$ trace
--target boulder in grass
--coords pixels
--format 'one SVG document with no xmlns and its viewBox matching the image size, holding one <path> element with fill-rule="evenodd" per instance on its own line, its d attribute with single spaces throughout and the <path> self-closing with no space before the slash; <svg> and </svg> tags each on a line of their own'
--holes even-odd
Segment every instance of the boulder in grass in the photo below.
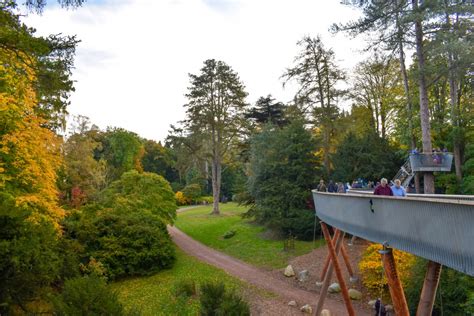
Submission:
<svg viewBox="0 0 474 316">
<path fill-rule="evenodd" d="M 349 296 L 352 300 L 361 300 L 362 298 L 362 293 L 359 291 L 355 289 L 350 289 L 348 290 Z"/>
<path fill-rule="evenodd" d="M 328 291 L 330 293 L 339 293 L 341 292 L 341 288 L 339 284 L 338 283 L 334 283 L 329 286 Z"/>
<path fill-rule="evenodd" d="M 289 306 L 297 306 L 297 305 L 296 301 L 293 300 L 289 302 L 288 305 Z"/>
<path fill-rule="evenodd" d="M 298 273 L 298 279 L 300 282 L 304 282 L 305 281 L 309 278 L 309 274 L 308 270 L 303 270 Z"/>
<path fill-rule="evenodd" d="M 304 313 L 312 314 L 312 308 L 309 304 L 305 304 L 307 305 L 302 306 L 300 310 Z"/>
<path fill-rule="evenodd" d="M 295 276 L 295 273 L 292 266 L 290 265 L 288 265 L 285 269 L 284 274 L 286 277 L 290 277 Z"/>
</svg>

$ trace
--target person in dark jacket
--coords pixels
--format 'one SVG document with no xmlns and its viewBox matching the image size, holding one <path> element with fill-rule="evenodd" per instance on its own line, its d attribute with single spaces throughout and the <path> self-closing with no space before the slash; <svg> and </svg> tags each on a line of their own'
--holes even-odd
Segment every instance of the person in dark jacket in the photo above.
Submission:
<svg viewBox="0 0 474 316">
<path fill-rule="evenodd" d="M 337 185 L 332 181 L 334 180 L 330 180 L 328 186 L 328 192 L 331 192 L 336 193 L 338 190 Z"/>
<path fill-rule="evenodd" d="M 382 178 L 380 182 L 380 185 L 377 186 L 374 191 L 374 195 L 378 195 L 393 196 L 393 193 L 390 187 L 388 186 L 386 178 Z"/>
</svg>

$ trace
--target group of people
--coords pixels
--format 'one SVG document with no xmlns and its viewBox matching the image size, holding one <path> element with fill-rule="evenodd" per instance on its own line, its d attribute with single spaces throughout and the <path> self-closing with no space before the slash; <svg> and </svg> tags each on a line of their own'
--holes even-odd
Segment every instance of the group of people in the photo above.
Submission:
<svg viewBox="0 0 474 316">
<path fill-rule="evenodd" d="M 380 182 L 380 185 L 377 186 L 374 191 L 374 195 L 396 196 L 406 197 L 406 192 L 405 188 L 401 185 L 401 181 L 398 179 L 394 180 L 394 184 L 392 186 L 388 185 L 388 182 L 386 178 L 382 178 Z"/>
<path fill-rule="evenodd" d="M 439 148 L 434 148 L 432 151 L 431 159 L 434 164 L 442 164 L 443 160 L 444 154 L 448 153 L 448 152 L 447 148 L 443 148 L 442 150 Z M 419 152 L 417 148 L 415 148 L 409 152 L 411 153 L 409 154 L 415 155 L 419 154 Z M 429 156 L 430 155 L 426 156 L 429 157 Z"/>
<path fill-rule="evenodd" d="M 369 181 L 367 188 L 374 188 L 374 195 L 396 196 L 405 197 L 406 193 L 405 187 L 401 186 L 401 181 L 398 179 L 394 180 L 393 185 L 389 185 L 386 178 L 382 178 L 379 183 L 375 186 L 373 182 Z M 318 192 L 344 193 L 345 193 L 351 188 L 358 188 L 358 181 L 354 181 L 352 186 L 349 186 L 349 183 L 345 184 L 341 182 L 334 183 L 331 179 L 326 187 L 326 184 L 322 178 L 316 188 Z M 359 187 L 362 188 L 362 186 Z"/>
<path fill-rule="evenodd" d="M 334 183 L 331 179 L 327 187 L 323 179 L 321 179 L 319 184 L 317 186 L 316 190 L 319 192 L 323 192 L 342 193 L 346 193 L 347 189 L 345 184 L 342 182 L 340 182 Z"/>
</svg>

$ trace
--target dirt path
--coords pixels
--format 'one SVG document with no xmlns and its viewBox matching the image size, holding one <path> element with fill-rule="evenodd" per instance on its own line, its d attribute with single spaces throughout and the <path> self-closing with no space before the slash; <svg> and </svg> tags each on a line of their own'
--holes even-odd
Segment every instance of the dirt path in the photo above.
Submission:
<svg viewBox="0 0 474 316">
<path fill-rule="evenodd" d="M 219 268 L 236 277 L 251 284 L 279 295 L 287 301 L 294 300 L 301 304 L 310 303 L 314 308 L 318 298 L 318 294 L 301 289 L 293 287 L 286 282 L 277 278 L 270 273 L 250 265 L 244 262 L 215 250 L 208 247 L 194 240 L 175 227 L 168 226 L 168 230 L 174 241 L 178 247 L 188 254 Z M 328 297 L 325 302 L 325 308 L 329 309 L 335 315 L 348 315 L 343 303 Z M 354 307 L 357 315 L 367 315 L 366 311 Z"/>
</svg>

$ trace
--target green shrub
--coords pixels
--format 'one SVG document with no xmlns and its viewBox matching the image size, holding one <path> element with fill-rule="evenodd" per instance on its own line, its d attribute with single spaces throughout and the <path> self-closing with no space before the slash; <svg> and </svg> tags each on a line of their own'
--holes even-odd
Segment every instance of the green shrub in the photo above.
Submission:
<svg viewBox="0 0 474 316">
<path fill-rule="evenodd" d="M 227 231 L 223 236 L 224 239 L 228 239 L 233 237 L 234 235 L 235 237 L 236 231 L 234 230 L 229 230 L 231 231 Z"/>
<path fill-rule="evenodd" d="M 163 222 L 155 216 L 144 213 L 130 213 L 109 209 L 104 209 L 95 207 L 83 209 L 83 215 L 76 226 L 67 230 L 69 235 L 75 237 L 86 249 L 83 261 L 88 262 L 91 257 L 103 264 L 110 279 L 130 275 L 147 275 L 171 267 L 175 259 L 175 253 L 174 246 Z"/>
<path fill-rule="evenodd" d="M 232 315 L 230 316 L 250 315 L 250 309 L 247 303 L 237 294 L 231 291 L 226 291 L 225 286 L 221 281 L 217 283 L 205 283 L 201 285 L 201 294 L 200 298 L 201 308 L 200 315 L 205 316 L 217 316 Z"/>
<path fill-rule="evenodd" d="M 202 196 L 198 198 L 197 197 L 196 202 L 198 204 L 212 204 L 213 202 L 213 197 L 211 196 Z"/>
<path fill-rule="evenodd" d="M 125 313 L 123 307 L 118 300 L 117 295 L 108 288 L 104 280 L 94 276 L 88 276 L 84 277 L 79 277 L 67 280 L 64 285 L 62 293 L 53 299 L 54 310 L 56 315 L 124 315 Z"/>
<path fill-rule="evenodd" d="M 64 222 L 66 237 L 79 243 L 85 249 L 81 255 L 83 273 L 103 274 L 104 270 L 110 279 L 130 275 L 144 275 L 156 272 L 171 267 L 175 259 L 174 247 L 165 225 L 172 223 L 176 216 L 176 202 L 174 194 L 166 180 L 159 175 L 134 171 L 130 171 L 123 174 L 119 180 L 114 182 L 103 192 L 101 200 L 96 204 L 90 204 L 84 207 L 80 211 L 72 212 Z M 97 261 L 89 262 L 92 257 Z"/>
<path fill-rule="evenodd" d="M 194 280 L 186 279 L 185 280 L 181 280 L 177 282 L 174 286 L 173 290 L 175 297 L 179 298 L 180 297 L 188 297 L 195 296 L 197 293 L 197 288 L 196 284 Z"/>
</svg>

